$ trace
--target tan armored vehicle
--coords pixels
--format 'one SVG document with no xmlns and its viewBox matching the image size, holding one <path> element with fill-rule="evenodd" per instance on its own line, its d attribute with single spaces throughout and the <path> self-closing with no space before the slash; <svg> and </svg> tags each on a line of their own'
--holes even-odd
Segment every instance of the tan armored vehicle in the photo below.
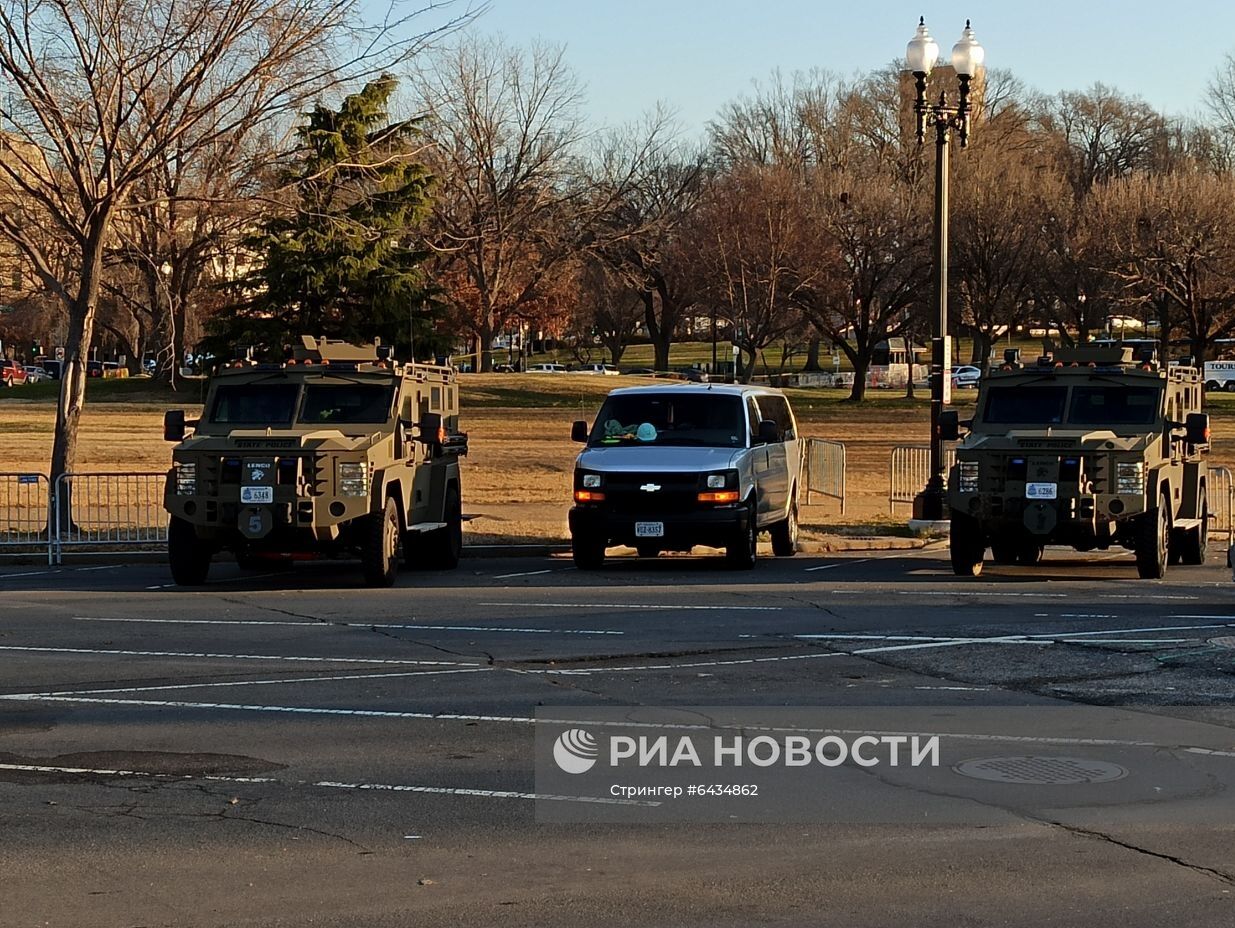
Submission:
<svg viewBox="0 0 1235 928">
<path fill-rule="evenodd" d="M 400 547 L 407 565 L 450 569 L 457 565 L 462 545 L 459 456 L 467 453 L 466 435 L 458 432 L 458 388 L 454 371 L 448 367 L 396 364 L 379 358 L 380 346 L 360 347 L 306 336 L 293 361 L 275 364 L 232 363 L 212 377 L 200 420 L 186 422 L 183 411 L 169 411 L 164 418 L 165 439 L 177 442 L 165 489 L 164 506 L 170 514 L 169 557 L 174 580 L 184 586 L 204 583 L 214 553 L 227 549 L 245 566 L 308 558 L 359 556 L 367 583 L 378 587 L 393 584 Z"/>
<path fill-rule="evenodd" d="M 1008 362 L 983 379 L 967 437 L 958 446 L 948 482 L 948 501 L 951 512 L 951 560 L 956 575 L 978 575 L 988 546 L 996 563 L 1037 564 L 1047 544 L 1069 545 L 1080 551 L 1122 546 L 1135 552 L 1139 576 L 1160 579 L 1169 563 L 1201 564 L 1206 558 L 1208 540 L 1207 463 L 1210 422 L 1202 410 L 1203 394 L 1201 375 L 1195 367 L 1161 363 L 1148 351 L 1135 358 L 1130 347 L 1086 347 L 1056 350 L 1031 368 Z M 960 424 L 953 410 L 944 414 L 940 429 L 945 440 L 958 438 Z"/>
</svg>

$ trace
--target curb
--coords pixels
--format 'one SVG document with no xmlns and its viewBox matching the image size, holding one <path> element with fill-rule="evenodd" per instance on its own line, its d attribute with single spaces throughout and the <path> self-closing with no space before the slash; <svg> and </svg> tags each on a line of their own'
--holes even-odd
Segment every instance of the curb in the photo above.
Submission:
<svg viewBox="0 0 1235 928">
<path fill-rule="evenodd" d="M 871 551 L 895 551 L 936 550 L 947 547 L 947 539 L 914 539 L 895 536 L 838 536 L 839 543 L 812 541 L 800 542 L 797 554 L 819 555 Z M 571 551 L 570 543 L 511 543 L 464 545 L 462 555 L 465 559 L 528 558 L 569 555 Z M 85 552 L 66 554 L 65 566 L 162 562 L 166 557 L 165 552 Z M 0 565 L 47 565 L 46 553 L 0 553 Z"/>
</svg>

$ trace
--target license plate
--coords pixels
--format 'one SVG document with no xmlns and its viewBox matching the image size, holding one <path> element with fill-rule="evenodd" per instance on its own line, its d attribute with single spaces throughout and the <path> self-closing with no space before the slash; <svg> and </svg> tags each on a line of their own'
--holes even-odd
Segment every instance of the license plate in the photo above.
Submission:
<svg viewBox="0 0 1235 928">
<path fill-rule="evenodd" d="M 1028 483 L 1026 486 L 1026 499 L 1051 500 L 1057 499 L 1057 484 L 1053 483 Z"/>
<path fill-rule="evenodd" d="M 664 533 L 664 522 L 635 522 L 635 533 L 636 537 L 663 537 Z"/>
<path fill-rule="evenodd" d="M 269 503 L 273 502 L 273 488 L 268 486 L 242 486 L 240 494 L 240 501 L 247 504 L 260 503 Z"/>
</svg>

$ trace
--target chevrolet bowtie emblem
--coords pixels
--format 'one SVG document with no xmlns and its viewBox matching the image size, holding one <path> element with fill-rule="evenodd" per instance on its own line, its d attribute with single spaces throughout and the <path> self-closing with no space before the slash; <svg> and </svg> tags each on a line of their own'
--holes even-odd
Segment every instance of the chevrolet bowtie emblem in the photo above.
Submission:
<svg viewBox="0 0 1235 928">
<path fill-rule="evenodd" d="M 640 490 L 646 492 L 650 493 L 659 491 L 662 487 L 658 484 L 652 483 L 647 483 L 640 486 Z"/>
</svg>

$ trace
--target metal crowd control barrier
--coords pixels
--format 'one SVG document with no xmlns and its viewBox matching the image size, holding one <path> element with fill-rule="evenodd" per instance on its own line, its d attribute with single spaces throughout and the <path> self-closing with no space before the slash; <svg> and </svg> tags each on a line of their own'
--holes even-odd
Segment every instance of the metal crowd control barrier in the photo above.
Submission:
<svg viewBox="0 0 1235 928">
<path fill-rule="evenodd" d="M 166 545 L 168 516 L 163 508 L 164 473 L 69 473 L 58 478 L 55 486 L 53 522 L 54 528 L 53 550 L 55 563 L 62 563 L 64 549 L 160 549 Z"/>
<path fill-rule="evenodd" d="M 925 486 L 930 474 L 930 448 L 926 446 L 897 446 L 892 449 L 889 500 L 891 514 L 895 515 L 897 504 L 912 504 L 915 497 Z M 955 449 L 951 446 L 945 446 L 943 463 L 945 476 L 951 469 L 955 459 Z"/>
<path fill-rule="evenodd" d="M 45 475 L 36 473 L 0 473 L 0 548 L 47 549 L 49 562 L 53 559 L 49 535 L 49 498 L 48 479 Z"/>
<path fill-rule="evenodd" d="M 1226 534 L 1228 545 L 1235 542 L 1235 482 L 1230 469 L 1226 467 L 1212 467 L 1208 468 L 1209 482 L 1207 489 L 1207 498 L 1211 517 L 1210 534 L 1217 533 Z"/>
<path fill-rule="evenodd" d="M 818 439 L 808 439 L 806 448 L 807 496 L 807 504 L 811 503 L 813 495 L 817 494 L 838 500 L 840 504 L 840 513 L 844 515 L 846 504 L 846 450 L 843 443 Z"/>
</svg>

